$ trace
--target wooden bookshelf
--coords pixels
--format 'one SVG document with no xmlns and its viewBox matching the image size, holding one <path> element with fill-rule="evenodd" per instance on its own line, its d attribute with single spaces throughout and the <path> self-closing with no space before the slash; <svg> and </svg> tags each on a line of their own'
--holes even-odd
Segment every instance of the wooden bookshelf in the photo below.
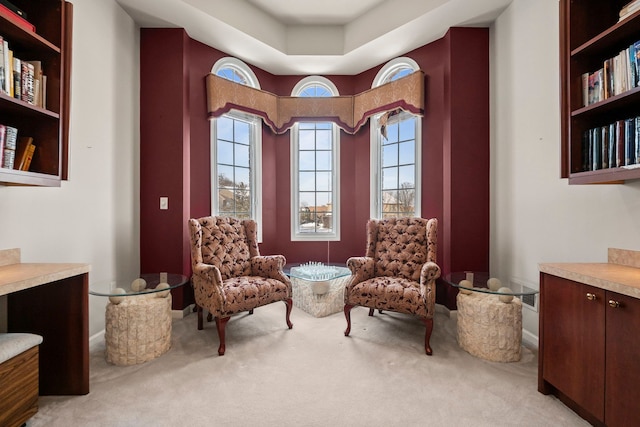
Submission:
<svg viewBox="0 0 640 427">
<path fill-rule="evenodd" d="M 36 148 L 29 171 L 22 171 L 14 169 L 0 168 L 0 185 L 60 186 L 62 180 L 66 180 L 68 175 L 68 150 L 71 56 L 71 42 L 73 5 L 63 0 L 12 0 L 11 2 L 27 13 L 27 21 L 35 26 L 35 32 L 28 30 L 10 13 L 0 9 L 0 34 L 7 42 L 15 57 L 24 60 L 41 61 L 43 74 L 47 77 L 46 90 L 46 104 L 42 106 L 34 105 L 5 93 L 0 93 L 0 123 L 18 129 L 18 137 L 31 136 Z"/>
<path fill-rule="evenodd" d="M 631 0 L 583 0 L 579 1 L 561 0 L 560 5 L 561 141 L 561 178 L 568 178 L 570 184 L 588 184 L 621 183 L 630 180 L 640 179 L 640 168 L 627 167 L 612 167 L 595 170 L 585 170 L 583 162 L 583 139 L 585 131 L 634 117 L 640 116 L 640 87 L 634 87 L 627 91 L 588 105 L 584 107 L 582 75 L 596 71 L 603 66 L 604 61 L 617 55 L 631 44 L 640 40 L 640 10 L 619 22 L 619 12 Z"/>
</svg>

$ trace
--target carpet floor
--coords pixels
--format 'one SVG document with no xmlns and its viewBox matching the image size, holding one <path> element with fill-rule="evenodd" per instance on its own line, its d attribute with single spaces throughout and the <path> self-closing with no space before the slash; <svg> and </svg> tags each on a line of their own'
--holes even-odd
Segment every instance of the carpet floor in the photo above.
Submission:
<svg viewBox="0 0 640 427">
<path fill-rule="evenodd" d="M 349 338 L 343 335 L 346 323 L 342 312 L 318 319 L 294 307 L 291 317 L 294 327 L 288 331 L 285 322 L 285 304 L 277 303 L 254 310 L 254 315 L 242 314 L 233 317 L 227 325 L 226 355 L 217 356 L 218 340 L 214 322 L 205 323 L 205 329 L 198 332 L 195 314 L 173 321 L 172 348 L 158 359 L 139 365 L 123 367 L 109 365 L 104 358 L 104 343 L 91 349 L 90 370 L 90 394 L 83 396 L 41 396 L 39 412 L 27 423 L 29 427 L 48 426 L 368 426 L 585 426 L 589 425 L 555 398 L 537 393 L 537 357 L 535 352 L 524 347 L 521 362 L 509 363 L 490 362 L 471 356 L 457 345 L 455 319 L 440 311 L 436 313 L 431 342 L 433 357 L 424 354 L 424 325 L 415 318 L 388 312 L 369 317 L 367 309 L 357 307 L 352 310 L 352 330 Z"/>
</svg>

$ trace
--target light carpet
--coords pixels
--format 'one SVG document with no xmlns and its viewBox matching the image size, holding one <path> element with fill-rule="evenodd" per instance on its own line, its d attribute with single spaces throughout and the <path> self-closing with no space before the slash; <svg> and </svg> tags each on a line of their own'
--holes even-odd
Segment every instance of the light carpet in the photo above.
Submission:
<svg viewBox="0 0 640 427">
<path fill-rule="evenodd" d="M 481 360 L 460 349 L 456 341 L 456 322 L 444 312 L 436 313 L 432 338 L 433 357 L 424 354 L 424 325 L 414 317 L 387 312 L 368 318 L 368 309 L 357 307 L 352 310 L 352 330 L 349 338 L 342 335 L 347 323 L 342 312 L 318 319 L 294 307 L 291 317 L 294 327 L 288 331 L 285 322 L 285 304 L 277 303 L 254 310 L 254 315 L 242 314 L 233 317 L 227 325 L 227 347 L 225 356 L 217 356 L 218 340 L 214 322 L 206 323 L 204 331 L 198 331 L 194 314 L 173 321 L 172 349 L 159 358 L 141 365 L 122 367 L 106 364 L 103 344 L 91 350 L 90 394 L 83 396 L 44 396 L 40 398 L 40 410 L 28 423 L 29 427 L 48 426 L 395 426 L 589 426 L 556 398 L 537 393 L 537 355 L 525 347 L 520 363 L 498 363 Z"/>
</svg>

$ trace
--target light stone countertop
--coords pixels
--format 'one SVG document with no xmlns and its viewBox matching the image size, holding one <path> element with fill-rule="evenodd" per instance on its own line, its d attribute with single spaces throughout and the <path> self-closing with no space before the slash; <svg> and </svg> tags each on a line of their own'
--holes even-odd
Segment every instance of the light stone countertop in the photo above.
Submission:
<svg viewBox="0 0 640 427">
<path fill-rule="evenodd" d="M 541 272 L 582 283 L 603 289 L 640 299 L 640 252 L 609 248 L 608 263 L 542 263 L 538 265 Z"/>
<path fill-rule="evenodd" d="M 20 249 L 10 249 L 8 250 L 0 250 L 0 296 L 23 290 L 70 277 L 90 272 L 90 264 L 70 263 L 20 263 Z"/>
</svg>

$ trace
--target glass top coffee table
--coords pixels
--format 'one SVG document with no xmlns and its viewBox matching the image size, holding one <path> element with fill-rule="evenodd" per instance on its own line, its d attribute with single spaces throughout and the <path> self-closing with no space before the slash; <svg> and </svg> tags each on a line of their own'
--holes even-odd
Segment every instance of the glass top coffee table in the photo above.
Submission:
<svg viewBox="0 0 640 427">
<path fill-rule="evenodd" d="M 292 282 L 293 302 L 295 306 L 316 317 L 322 317 L 342 311 L 344 306 L 344 288 L 351 275 L 351 271 L 343 265 L 335 264 L 325 264 L 318 262 L 310 262 L 302 264 L 287 264 L 283 271 L 289 276 Z"/>
</svg>

